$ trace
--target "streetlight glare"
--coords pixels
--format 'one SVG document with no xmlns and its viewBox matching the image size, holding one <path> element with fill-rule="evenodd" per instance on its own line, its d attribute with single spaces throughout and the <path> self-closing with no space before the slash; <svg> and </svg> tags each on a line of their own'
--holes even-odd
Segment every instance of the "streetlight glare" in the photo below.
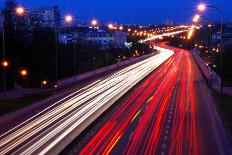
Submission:
<svg viewBox="0 0 232 155">
<path fill-rule="evenodd" d="M 114 29 L 114 25 L 112 24 L 108 24 L 108 28 L 110 29 Z"/>
<path fill-rule="evenodd" d="M 198 21 L 198 19 L 197 18 L 193 18 L 192 22 L 193 21 L 195 23 L 199 22 Z"/>
<path fill-rule="evenodd" d="M 2 64 L 2 66 L 6 68 L 7 66 L 8 68 L 9 64 L 7 61 L 3 61 Z"/>
<path fill-rule="evenodd" d="M 94 26 L 96 26 L 98 22 L 96 21 L 98 20 L 92 20 L 91 24 Z"/>
<path fill-rule="evenodd" d="M 27 70 L 24 69 L 20 71 L 20 73 L 22 76 L 26 76 L 28 74 Z"/>
<path fill-rule="evenodd" d="M 20 16 L 22 16 L 25 12 L 25 11 L 24 7 L 20 6 L 19 6 L 17 7 L 16 8 L 16 14 Z"/>
<path fill-rule="evenodd" d="M 202 3 L 198 5 L 198 10 L 201 11 L 205 11 L 206 7 L 206 5 Z"/>
<path fill-rule="evenodd" d="M 47 85 L 48 83 L 48 81 L 47 80 L 43 80 L 42 83 L 43 85 Z"/>
<path fill-rule="evenodd" d="M 196 14 L 194 17 L 194 18 L 199 19 L 200 19 L 200 15 Z"/>
<path fill-rule="evenodd" d="M 67 23 L 71 23 L 73 21 L 73 17 L 70 15 L 66 15 L 65 18 L 65 22 Z"/>
</svg>

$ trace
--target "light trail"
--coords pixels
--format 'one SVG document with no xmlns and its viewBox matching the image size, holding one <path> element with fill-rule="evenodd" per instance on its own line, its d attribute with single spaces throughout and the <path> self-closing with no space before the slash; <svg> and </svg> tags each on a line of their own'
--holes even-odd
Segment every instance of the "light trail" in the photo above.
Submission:
<svg viewBox="0 0 232 155">
<path fill-rule="evenodd" d="M 162 34 L 153 36 L 149 38 L 142 40 L 138 41 L 141 43 L 149 41 L 158 39 L 162 37 L 170 36 L 179 34 L 190 31 L 188 30 L 181 30 L 179 31 L 167 33 Z"/>
<path fill-rule="evenodd" d="M 170 142 L 166 143 L 164 146 L 166 154 L 175 155 L 182 155 L 186 154 L 190 155 L 194 154 L 195 155 L 199 154 L 196 116 L 196 112 L 195 108 L 196 104 L 195 97 L 194 78 L 194 74 L 192 62 L 190 58 L 190 54 L 186 51 L 169 47 L 161 43 L 161 48 L 168 48 L 177 52 L 142 83 L 140 87 L 135 90 L 127 99 L 123 104 L 99 131 L 93 137 L 81 151 L 79 155 L 92 154 L 100 154 L 105 151 L 108 151 L 108 148 L 114 148 L 110 150 L 113 154 L 114 149 L 118 151 L 117 154 L 160 154 L 160 146 L 162 146 L 163 139 L 163 135 L 170 136 Z M 173 122 L 172 126 L 169 124 L 170 131 L 167 132 L 166 124 Z M 175 103 L 170 99 L 174 97 Z M 132 130 L 132 134 L 126 133 Z M 176 96 L 172 95 L 177 92 Z M 119 135 L 120 135 L 120 139 L 118 140 Z M 124 141 L 120 141 L 122 138 Z M 130 137 L 126 138 L 129 135 Z"/>
<path fill-rule="evenodd" d="M 5 154 L 9 153 L 18 154 L 45 154 L 71 133 L 75 129 L 79 127 L 97 112 L 100 111 L 104 112 L 103 107 L 108 107 L 113 104 L 112 100 L 125 94 L 127 91 L 152 72 L 171 56 L 175 53 L 173 51 L 165 49 L 160 49 L 161 53 L 145 60 L 125 68 L 119 71 L 114 74 L 92 84 L 80 90 L 57 102 L 36 115 L 0 136 L 0 154 Z M 119 138 L 115 139 L 119 141 Z"/>
</svg>

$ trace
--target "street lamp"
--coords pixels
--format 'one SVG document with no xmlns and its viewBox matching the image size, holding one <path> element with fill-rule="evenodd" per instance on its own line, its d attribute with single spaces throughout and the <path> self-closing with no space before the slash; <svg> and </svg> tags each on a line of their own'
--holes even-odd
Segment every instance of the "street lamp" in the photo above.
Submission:
<svg viewBox="0 0 232 155">
<path fill-rule="evenodd" d="M 196 14 L 192 20 L 194 23 L 197 23 L 200 19 L 201 16 L 197 14 Z"/>
<path fill-rule="evenodd" d="M 41 83 L 41 88 L 42 88 L 48 84 L 48 81 L 46 80 L 42 80 Z"/>
<path fill-rule="evenodd" d="M 22 16 L 24 15 L 25 11 L 24 7 L 20 6 L 19 6 L 17 7 L 16 7 L 15 11 L 17 15 Z"/>
<path fill-rule="evenodd" d="M 197 9 L 200 11 L 205 11 L 206 7 L 207 6 L 203 3 L 202 3 L 198 5 Z"/>
<path fill-rule="evenodd" d="M 5 60 L 4 61 L 3 60 L 1 64 L 3 68 L 3 85 L 4 95 L 4 99 L 6 99 L 6 70 L 9 65 L 9 62 Z"/>
<path fill-rule="evenodd" d="M 26 77 L 28 75 L 28 71 L 26 69 L 22 69 L 21 71 L 20 69 L 20 74 L 22 77 Z"/>
<path fill-rule="evenodd" d="M 73 44 L 73 48 L 74 46 L 73 53 L 73 64 L 74 74 L 76 77 L 76 42 L 74 39 Z M 65 18 L 64 23 L 65 21 L 65 23 L 70 25 L 73 21 L 73 16 L 69 14 L 70 15 L 66 15 Z"/>
<path fill-rule="evenodd" d="M 66 15 L 65 18 L 65 23 L 69 24 L 72 23 L 73 19 L 74 18 L 70 15 Z"/>
<path fill-rule="evenodd" d="M 112 24 L 108 24 L 108 28 L 112 30 L 113 28 L 114 30 L 114 25 Z"/>
<path fill-rule="evenodd" d="M 95 57 L 94 55 L 96 54 L 94 54 L 95 50 L 95 44 L 94 46 L 95 42 L 95 34 L 93 34 L 93 47 L 92 45 L 93 51 L 93 60 L 95 60 L 94 56 Z M 95 19 L 94 18 L 91 22 L 92 27 L 95 29 L 95 28 L 98 24 L 98 21 Z"/>
<path fill-rule="evenodd" d="M 9 62 L 5 60 L 2 62 L 2 64 L 3 68 L 7 68 L 9 66 Z"/>
<path fill-rule="evenodd" d="M 98 21 L 94 19 L 91 21 L 91 25 L 95 28 L 97 26 L 98 22 Z"/>
<path fill-rule="evenodd" d="M 221 108 L 223 108 L 223 96 L 224 92 L 223 87 L 224 83 L 223 74 L 223 39 L 222 41 L 223 37 L 223 15 L 222 11 L 218 8 L 214 6 L 210 5 L 207 5 L 202 3 L 200 4 L 199 4 L 197 8 L 198 8 L 198 10 L 202 12 L 206 10 L 206 8 L 210 8 L 214 9 L 219 13 L 220 17 L 220 65 L 221 63 L 220 67 L 221 81 Z"/>
<path fill-rule="evenodd" d="M 193 18 L 192 20 L 195 24 L 196 23 L 199 21 L 197 18 Z"/>
<path fill-rule="evenodd" d="M 2 28 L 2 43 L 3 59 L 2 65 L 3 67 L 3 73 L 4 89 L 4 98 L 6 98 L 6 69 L 9 65 L 9 62 L 4 59 L 6 59 L 6 55 L 5 40 L 5 15 L 3 11 L 0 12 L 2 16 L 2 24 L 1 22 Z M 15 8 L 15 11 L 16 15 L 21 16 L 23 16 L 25 12 L 25 11 L 24 7 L 20 6 L 19 6 Z"/>
</svg>

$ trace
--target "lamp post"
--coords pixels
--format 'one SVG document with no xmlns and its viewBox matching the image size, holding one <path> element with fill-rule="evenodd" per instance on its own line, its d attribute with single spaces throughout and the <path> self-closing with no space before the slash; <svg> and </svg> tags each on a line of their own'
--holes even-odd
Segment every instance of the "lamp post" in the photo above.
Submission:
<svg viewBox="0 0 232 155">
<path fill-rule="evenodd" d="M 223 37 L 223 15 L 222 11 L 218 8 L 214 6 L 210 5 L 208 5 L 201 3 L 203 4 L 199 4 L 198 6 L 198 10 L 202 12 L 206 10 L 206 8 L 210 8 L 214 9 L 219 13 L 220 17 L 220 66 L 221 82 L 221 90 L 220 97 L 221 95 L 220 99 L 221 103 L 221 108 L 223 108 L 223 101 L 224 89 L 223 91 L 224 87 L 223 89 L 224 82 L 223 71 L 223 39 L 222 41 Z"/>
<path fill-rule="evenodd" d="M 212 64 L 212 49 L 211 51 L 212 45 L 212 38 L 211 40 L 212 36 L 212 22 L 209 22 L 208 26 L 209 30 L 209 36 L 208 40 L 209 39 L 208 43 L 208 47 L 210 55 L 210 60 Z M 193 19 L 193 22 L 197 23 L 202 18 L 206 18 L 208 17 L 197 15 L 199 14 L 196 14 Z M 210 87 L 213 88 L 213 74 L 212 76 L 213 70 L 211 65 L 210 70 Z M 203 5 L 202 7 L 198 7 L 200 8 L 204 8 Z M 207 59 L 208 61 L 208 58 Z"/>
<path fill-rule="evenodd" d="M 211 65 L 210 69 L 211 67 L 210 78 L 210 85 L 212 90 L 213 88 L 213 71 L 212 66 L 213 68 L 212 64 L 213 60 L 212 45 L 212 24 L 211 22 L 208 26 L 209 30 L 209 45 L 210 59 L 211 63 L 210 61 Z"/>
<path fill-rule="evenodd" d="M 58 88 L 57 84 L 58 78 L 58 50 L 57 35 L 57 26 L 55 21 L 54 24 L 54 37 L 55 51 L 55 83 L 54 88 L 57 89 Z"/>
<path fill-rule="evenodd" d="M 8 60 L 7 62 L 6 59 L 6 55 L 5 40 L 5 16 L 4 11 L 0 11 L 0 13 L 2 16 L 2 24 L 1 22 L 2 28 L 2 42 L 3 58 L 2 64 L 3 70 L 3 85 L 4 95 L 4 99 L 6 99 L 6 86 L 7 88 L 6 79 L 6 69 L 8 68 L 9 64 Z M 19 16 L 23 16 L 25 12 L 25 11 L 24 7 L 20 6 L 19 6 L 15 8 L 15 14 Z"/>
<path fill-rule="evenodd" d="M 48 85 L 48 81 L 46 80 L 42 80 L 41 83 L 41 89 L 47 86 Z"/>
<path fill-rule="evenodd" d="M 6 99 L 6 69 L 7 69 L 9 65 L 8 61 L 4 60 L 3 60 L 2 64 L 3 70 L 3 87 L 4 95 L 4 99 Z"/>
<path fill-rule="evenodd" d="M 108 24 L 108 29 L 113 30 L 114 29 L 114 25 L 112 24 Z"/>
<path fill-rule="evenodd" d="M 93 61 L 95 61 L 95 53 L 94 55 L 95 49 L 95 33 L 93 33 L 93 48 L 92 46 L 93 50 L 93 53 L 92 51 L 93 57 Z M 91 22 L 91 26 L 92 26 L 94 30 L 95 28 L 98 24 L 98 21 L 95 19 L 94 18 Z"/>
<path fill-rule="evenodd" d="M 6 59 L 5 42 L 5 24 L 4 26 L 5 21 L 5 17 L 4 12 L 1 11 L 2 17 L 2 25 L 1 23 L 2 27 L 2 42 L 3 58 L 2 64 L 3 70 L 3 87 L 4 95 L 4 99 L 6 99 L 6 69 L 8 66 L 8 62 L 4 59 Z"/>
<path fill-rule="evenodd" d="M 91 25 L 93 26 L 94 29 L 98 24 L 98 21 L 94 19 L 91 21 Z"/>
<path fill-rule="evenodd" d="M 76 42 L 74 39 L 73 44 L 73 49 L 74 47 L 73 52 L 73 63 L 74 75 L 75 77 L 77 73 L 76 72 Z M 73 21 L 73 16 L 69 14 L 65 16 L 65 21 L 64 19 L 65 24 L 68 24 L 70 26 Z"/>
<path fill-rule="evenodd" d="M 23 16 L 25 12 L 25 11 L 24 7 L 20 6 L 19 6 L 15 8 L 15 13 L 19 16 Z"/>
</svg>

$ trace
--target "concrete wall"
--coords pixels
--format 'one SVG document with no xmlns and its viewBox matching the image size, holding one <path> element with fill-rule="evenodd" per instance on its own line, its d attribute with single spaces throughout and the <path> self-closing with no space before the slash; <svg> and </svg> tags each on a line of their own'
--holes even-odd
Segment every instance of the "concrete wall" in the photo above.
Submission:
<svg viewBox="0 0 232 155">
<path fill-rule="evenodd" d="M 198 54 L 194 53 L 193 54 L 193 55 L 203 74 L 206 79 L 209 86 L 211 86 L 211 77 L 212 79 L 212 88 L 215 90 L 220 91 L 221 89 L 221 78 L 213 71 L 211 69 Z M 232 96 L 232 87 L 224 87 L 224 94 L 227 95 Z"/>
</svg>

